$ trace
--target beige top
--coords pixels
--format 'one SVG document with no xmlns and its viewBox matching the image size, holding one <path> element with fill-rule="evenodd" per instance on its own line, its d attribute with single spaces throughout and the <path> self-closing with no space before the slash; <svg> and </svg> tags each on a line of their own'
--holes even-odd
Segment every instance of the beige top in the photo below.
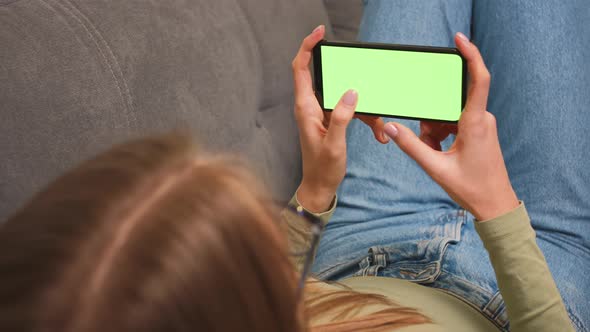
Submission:
<svg viewBox="0 0 590 332">
<path fill-rule="evenodd" d="M 534 231 L 523 202 L 520 206 L 506 214 L 490 220 L 476 223 L 476 229 L 488 252 L 495 272 L 499 288 L 505 303 L 512 331 L 532 331 L 537 332 L 574 331 L 560 296 L 542 253 L 536 244 Z M 354 277 L 338 281 L 356 291 L 373 293 L 383 295 L 402 306 L 416 308 L 432 320 L 433 324 L 417 325 L 396 330 L 405 332 L 472 331 L 498 331 L 497 327 L 482 314 L 461 300 L 440 290 L 398 279 L 381 277 Z M 289 239 L 291 249 L 299 252 L 309 247 L 310 231 L 307 224 L 298 223 L 299 219 L 290 218 L 283 214 L 289 227 Z M 326 225 L 331 217 L 336 205 L 335 200 L 330 210 L 324 213 L 316 214 Z M 300 206 L 295 195 L 289 204 Z M 337 286 L 324 284 L 325 289 L 332 289 Z M 297 261 L 298 269 L 303 262 Z"/>
</svg>

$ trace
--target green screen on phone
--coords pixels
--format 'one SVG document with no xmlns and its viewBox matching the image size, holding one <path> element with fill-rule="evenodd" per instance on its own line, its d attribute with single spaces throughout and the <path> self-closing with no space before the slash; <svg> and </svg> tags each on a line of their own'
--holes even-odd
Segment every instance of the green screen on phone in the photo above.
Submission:
<svg viewBox="0 0 590 332">
<path fill-rule="evenodd" d="M 354 89 L 358 91 L 359 99 L 356 112 L 395 117 L 403 117 L 449 121 L 458 121 L 462 111 L 463 67 L 462 59 L 458 54 L 378 49 L 339 46 L 321 45 L 321 66 L 324 109 L 333 109 L 347 89 Z"/>
</svg>

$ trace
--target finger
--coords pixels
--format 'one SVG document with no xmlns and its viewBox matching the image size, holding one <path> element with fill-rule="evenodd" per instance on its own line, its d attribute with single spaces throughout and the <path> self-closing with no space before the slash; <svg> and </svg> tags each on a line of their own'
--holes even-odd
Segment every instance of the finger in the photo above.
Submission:
<svg viewBox="0 0 590 332">
<path fill-rule="evenodd" d="M 458 130 L 458 125 L 454 123 L 445 123 L 429 121 L 424 120 L 420 122 L 420 128 L 422 133 L 426 133 L 434 137 L 439 137 L 446 138 L 446 134 L 457 134 Z"/>
<path fill-rule="evenodd" d="M 400 148 L 404 152 L 413 159 L 432 177 L 436 179 L 444 164 L 444 156 L 442 152 L 436 151 L 423 142 L 416 136 L 412 130 L 398 123 L 388 122 L 384 127 L 385 131 Z"/>
<path fill-rule="evenodd" d="M 425 143 L 435 150 L 441 151 L 442 150 L 440 142 L 444 140 L 451 134 L 457 134 L 457 125 L 453 124 L 438 123 L 434 122 L 426 121 L 420 121 L 420 133 L 419 138 Z"/>
<path fill-rule="evenodd" d="M 323 113 L 324 117 L 323 118 L 322 123 L 325 128 L 329 128 L 329 124 L 331 119 L 331 113 L 333 112 L 328 111 L 324 111 Z"/>
<path fill-rule="evenodd" d="M 342 97 L 332 112 L 328 131 L 326 137 L 326 141 L 332 146 L 345 143 L 346 135 L 346 129 L 353 117 L 358 100 L 358 93 L 354 90 L 348 90 Z"/>
<path fill-rule="evenodd" d="M 431 148 L 437 151 L 442 151 L 442 147 L 439 141 L 430 137 L 431 136 L 421 134 L 419 137 L 419 139 Z"/>
<path fill-rule="evenodd" d="M 324 38 L 325 32 L 325 27 L 321 25 L 314 29 L 312 33 L 305 38 L 302 43 L 297 54 L 292 62 L 293 75 L 294 79 L 295 93 L 296 98 L 298 96 L 311 94 L 313 95 L 312 81 L 309 66 L 312 56 L 312 50 L 317 43 Z"/>
<path fill-rule="evenodd" d="M 364 115 L 357 115 L 353 116 L 359 119 L 371 128 L 373 132 L 375 139 L 381 143 L 384 144 L 388 143 L 390 140 L 383 130 L 384 122 L 382 118 L 380 117 Z"/>
<path fill-rule="evenodd" d="M 466 106 L 465 110 L 477 110 L 482 111 L 486 110 L 491 77 L 489 72 L 477 47 L 467 39 L 465 35 L 459 32 L 455 37 L 455 42 L 462 55 L 466 59 L 467 63 L 470 80 Z"/>
</svg>

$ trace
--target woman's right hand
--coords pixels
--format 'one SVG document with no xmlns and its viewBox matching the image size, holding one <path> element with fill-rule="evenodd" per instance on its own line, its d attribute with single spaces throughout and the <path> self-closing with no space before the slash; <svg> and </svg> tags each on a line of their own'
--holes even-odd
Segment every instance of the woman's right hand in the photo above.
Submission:
<svg viewBox="0 0 590 332">
<path fill-rule="evenodd" d="M 518 207 L 519 202 L 509 180 L 498 139 L 495 117 L 486 110 L 490 81 L 490 75 L 476 46 L 469 41 L 463 34 L 458 33 L 455 38 L 455 42 L 468 64 L 470 83 L 466 105 L 457 127 L 440 124 L 421 124 L 422 134 L 420 139 L 408 128 L 398 123 L 388 122 L 383 129 L 404 152 L 414 159 L 457 203 L 470 212 L 480 221 L 495 218 Z M 439 151 L 440 141 L 451 133 L 457 133 L 455 141 L 448 151 Z"/>
<path fill-rule="evenodd" d="M 373 129 L 376 140 L 385 145 L 390 139 L 383 132 L 384 121 L 379 117 L 356 115 L 355 110 L 358 98 L 356 91 L 350 90 L 344 94 L 332 112 L 324 112 L 314 93 L 310 68 L 313 48 L 324 38 L 326 28 L 322 25 L 318 27 L 304 39 L 298 52 L 292 63 L 295 89 L 295 116 L 299 129 L 303 166 L 303 177 L 302 182 L 297 191 L 297 198 L 300 204 L 310 211 L 315 212 L 324 212 L 330 207 L 337 189 L 345 175 L 346 167 L 346 132 L 348 125 L 353 118 L 358 118 Z"/>
</svg>

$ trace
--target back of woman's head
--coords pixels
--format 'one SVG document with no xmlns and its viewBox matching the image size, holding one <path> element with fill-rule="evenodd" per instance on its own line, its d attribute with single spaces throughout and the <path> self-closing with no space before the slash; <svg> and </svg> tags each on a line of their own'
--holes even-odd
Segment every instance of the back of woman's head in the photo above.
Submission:
<svg viewBox="0 0 590 332">
<path fill-rule="evenodd" d="M 304 331 L 303 322 L 297 316 L 297 307 L 295 274 L 288 259 L 286 245 L 279 235 L 279 227 L 272 225 L 277 221 L 263 190 L 249 172 L 237 160 L 198 154 L 187 140 L 181 137 L 166 137 L 132 142 L 115 148 L 85 163 L 55 181 L 0 227 L 0 331 L 7 331 L 226 331 Z"/>
</svg>

